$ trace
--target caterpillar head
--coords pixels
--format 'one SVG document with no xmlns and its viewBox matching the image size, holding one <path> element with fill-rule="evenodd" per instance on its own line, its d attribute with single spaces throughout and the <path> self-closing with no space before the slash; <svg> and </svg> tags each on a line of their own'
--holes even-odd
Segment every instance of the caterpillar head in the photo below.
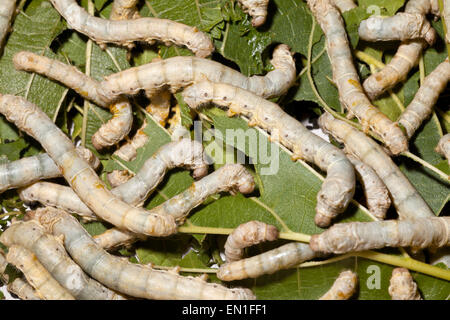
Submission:
<svg viewBox="0 0 450 320">
<path fill-rule="evenodd" d="M 213 99 L 214 85 L 212 82 L 207 81 L 203 81 L 192 85 L 186 88 L 182 93 L 183 98 L 185 103 L 187 103 L 191 108 L 196 109 L 209 102 Z"/>
</svg>

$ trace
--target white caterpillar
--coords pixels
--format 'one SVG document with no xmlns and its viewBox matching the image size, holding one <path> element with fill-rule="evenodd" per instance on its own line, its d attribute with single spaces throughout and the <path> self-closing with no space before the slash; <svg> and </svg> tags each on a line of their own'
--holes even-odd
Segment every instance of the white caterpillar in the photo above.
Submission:
<svg viewBox="0 0 450 320">
<path fill-rule="evenodd" d="M 27 280 L 35 289 L 40 298 L 46 300 L 74 300 L 74 297 L 53 278 L 49 272 L 45 269 L 32 252 L 20 246 L 14 245 L 8 249 L 7 258 L 8 262 L 14 265 L 22 271 Z"/>
<path fill-rule="evenodd" d="M 392 59 L 383 69 L 378 72 L 373 74 L 366 79 L 363 84 L 364 89 L 370 99 L 374 99 L 387 90 L 392 88 L 399 82 L 404 80 L 411 69 L 417 65 L 421 54 L 422 50 L 426 48 L 428 44 L 423 40 L 420 39 L 416 40 L 406 40 L 400 45 L 397 52 Z M 437 4 L 437 0 L 411 0 L 407 2 L 405 9 L 405 13 L 425 15 L 431 12 L 435 14 L 439 13 L 439 8 Z"/>
<path fill-rule="evenodd" d="M 443 0 L 443 16 L 445 23 L 447 31 L 447 32 L 445 36 L 446 39 L 445 39 L 447 43 L 450 43 L 450 4 L 448 0 Z"/>
<path fill-rule="evenodd" d="M 422 299 L 418 290 L 417 285 L 408 270 L 404 268 L 395 268 L 392 273 L 390 281 L 390 285 L 388 291 L 393 300 L 422 300 Z"/>
<path fill-rule="evenodd" d="M 418 90 L 414 98 L 403 113 L 399 116 L 398 123 L 404 127 L 408 138 L 412 137 L 417 129 L 421 126 L 422 122 L 430 116 L 434 106 L 438 99 L 440 94 L 444 91 L 450 78 L 450 64 L 448 58 L 440 64 L 425 78 L 423 83 Z"/>
<path fill-rule="evenodd" d="M 145 240 L 146 238 L 127 231 L 125 230 L 121 230 L 116 228 L 112 228 L 100 234 L 93 237 L 94 241 L 102 248 L 106 250 L 113 250 L 122 247 L 126 247 L 132 244 L 138 240 Z"/>
<path fill-rule="evenodd" d="M 114 0 L 110 17 L 111 20 L 126 20 L 140 18 L 139 11 L 138 13 L 137 6 L 139 0 Z"/>
<path fill-rule="evenodd" d="M 225 251 L 226 261 L 229 262 L 240 260 L 244 254 L 244 249 L 253 245 L 255 245 L 264 241 L 273 241 L 277 239 L 279 233 L 277 227 L 258 221 L 249 221 L 249 222 L 239 225 L 228 237 L 225 244 Z"/>
<path fill-rule="evenodd" d="M 357 6 L 353 0 L 333 0 L 332 3 L 338 8 L 341 13 L 351 10 L 357 7 Z"/>
<path fill-rule="evenodd" d="M 200 31 L 195 27 L 188 26 L 184 24 L 165 19 L 153 18 L 140 18 L 128 20 L 107 20 L 92 16 L 77 4 L 76 0 L 50 0 L 56 9 L 64 18 L 70 27 L 87 36 L 101 45 L 107 43 L 112 43 L 120 45 L 131 46 L 134 41 L 143 41 L 151 44 L 158 41 L 164 42 L 167 46 L 173 44 L 187 47 L 199 57 L 207 57 L 215 50 L 212 42 L 208 35 Z"/>
<path fill-rule="evenodd" d="M 358 74 L 353 62 L 352 56 L 343 20 L 339 12 L 330 2 L 330 0 L 307 0 L 308 4 L 326 36 L 327 50 L 333 70 L 333 78 L 338 88 L 341 103 L 346 107 L 350 114 L 357 117 L 365 130 L 372 129 L 383 138 L 384 142 L 393 154 L 398 154 L 408 149 L 408 145 L 407 140 L 401 129 L 374 106 L 370 102 L 361 86 Z"/>
<path fill-rule="evenodd" d="M 9 31 L 12 19 L 15 11 L 16 5 L 17 0 L 2 0 L 2 4 L 0 4 L 0 50 Z"/>
<path fill-rule="evenodd" d="M 113 170 L 113 171 L 107 174 L 107 178 L 110 185 L 114 188 L 126 182 L 132 178 L 134 176 L 127 170 Z"/>
<path fill-rule="evenodd" d="M 47 179 L 51 178 L 60 177 L 61 173 L 58 167 L 50 157 L 46 154 L 41 154 L 34 156 L 25 158 L 15 161 L 5 163 L 0 165 L 0 193 L 10 189 L 22 187 L 43 179 Z M 87 161 L 88 161 L 89 165 L 95 169 L 99 166 L 100 162 L 98 158 L 88 149 L 81 147 L 76 148 L 77 153 Z"/>
<path fill-rule="evenodd" d="M 433 45 L 436 39 L 436 33 L 424 15 L 415 13 L 405 13 L 398 13 L 392 17 L 374 16 L 362 21 L 358 29 L 359 36 L 362 40 L 369 41 L 383 41 L 419 39 L 424 39 L 430 46 Z"/>
<path fill-rule="evenodd" d="M 190 57 L 175 57 L 129 69 L 109 76 L 101 84 L 101 89 L 99 93 L 104 99 L 112 101 L 124 94 L 133 95 L 144 89 L 149 95 L 158 92 L 162 89 L 168 87 L 173 93 L 195 82 L 201 81 L 206 79 L 210 81 L 228 83 L 248 90 L 260 96 L 267 98 L 279 96 L 286 92 L 294 83 L 296 78 L 295 62 L 287 45 L 278 45 L 274 50 L 271 62 L 275 69 L 264 76 L 257 76 L 247 77 L 237 71 L 212 60 Z"/>
<path fill-rule="evenodd" d="M 387 247 L 411 247 L 419 249 L 431 247 L 436 248 L 442 247 L 450 245 L 450 217 L 431 217 L 402 220 L 391 220 L 367 222 L 355 222 L 334 224 L 331 228 L 320 234 L 311 236 L 310 247 L 316 252 L 341 254 L 343 253 L 376 249 Z"/>
<path fill-rule="evenodd" d="M 154 299 L 210 299 L 214 300 L 221 299 L 251 299 L 255 298 L 249 289 L 237 288 L 227 288 L 218 284 L 206 282 L 200 278 L 184 277 L 169 271 L 155 270 L 150 267 L 132 263 L 109 254 L 97 245 L 84 228 L 80 225 L 76 219 L 63 211 L 50 208 L 37 210 L 35 218 L 56 236 L 64 236 L 64 244 L 71 256 L 84 270 L 94 278 L 113 289 L 135 297 Z"/>
<path fill-rule="evenodd" d="M 248 258 L 223 264 L 219 269 L 217 273 L 217 276 L 220 280 L 227 281 L 239 280 L 249 278 L 256 278 L 265 274 L 271 274 L 277 271 L 293 267 L 303 262 L 314 258 L 316 255 L 307 244 L 299 243 L 289 243 L 267 252 Z"/>
<path fill-rule="evenodd" d="M 359 180 L 363 188 L 364 193 L 369 211 L 378 219 L 384 219 L 387 211 L 391 204 L 391 200 L 389 196 L 389 192 L 386 186 L 380 178 L 372 168 L 355 157 L 351 155 L 347 155 L 347 157 L 352 163 L 354 165 L 357 179 Z"/>
<path fill-rule="evenodd" d="M 266 20 L 267 15 L 267 11 L 269 0 L 239 0 L 239 2 L 243 8 L 245 12 L 249 14 L 252 18 L 252 24 L 254 27 L 258 27 L 262 25 Z"/>
<path fill-rule="evenodd" d="M 279 106 L 248 91 L 226 84 L 204 81 L 186 88 L 182 93 L 184 100 L 190 107 L 195 109 L 209 102 L 228 108 L 228 115 L 240 114 L 250 118 L 249 125 L 258 126 L 273 134 L 271 139 L 279 142 L 293 152 L 292 159 L 303 159 L 309 162 L 315 163 L 318 167 L 327 172 L 327 176 L 317 196 L 315 223 L 322 228 L 329 225 L 332 219 L 345 210 L 354 194 L 355 188 L 355 175 L 353 166 L 342 151 L 309 131 L 298 121 L 284 112 Z"/>
<path fill-rule="evenodd" d="M 66 86 L 74 90 L 83 97 L 102 107 L 109 107 L 113 117 L 107 123 L 103 124 L 97 132 L 92 137 L 92 143 L 97 150 L 114 145 L 123 139 L 129 132 L 132 126 L 133 117 L 131 104 L 126 100 L 122 100 L 115 103 L 110 103 L 98 95 L 99 87 L 99 82 L 84 74 L 74 67 L 63 63 L 62 62 L 32 53 L 23 51 L 14 55 L 13 59 L 14 65 L 17 70 L 24 70 L 30 72 L 34 72 L 62 83 Z"/>
<path fill-rule="evenodd" d="M 43 266 L 71 295 L 77 299 L 84 300 L 100 300 L 123 299 L 123 297 L 108 289 L 98 282 L 88 277 L 81 269 L 78 265 L 71 260 L 63 246 L 60 239 L 46 233 L 43 227 L 35 221 L 31 220 L 26 222 L 20 221 L 14 223 L 4 231 L 0 237 L 0 241 L 7 246 L 19 245 L 31 251 Z"/>
<path fill-rule="evenodd" d="M 448 161 L 448 162 L 450 166 L 450 133 L 445 135 L 439 140 L 439 142 L 435 150 L 439 153 L 446 157 Z"/>
<path fill-rule="evenodd" d="M 332 287 L 324 295 L 319 298 L 319 300 L 347 300 L 352 297 L 356 290 L 358 283 L 358 278 L 357 274 L 349 270 L 340 273 L 338 277 L 335 281 Z"/>
<path fill-rule="evenodd" d="M 429 217 L 435 216 L 430 208 L 417 191 L 392 160 L 377 143 L 360 131 L 343 121 L 338 120 L 328 113 L 324 113 L 319 119 L 319 124 L 322 129 L 333 136 L 340 142 L 345 144 L 346 151 L 355 156 L 373 169 L 384 183 L 388 189 L 398 214 L 401 219 L 409 219 Z"/>
</svg>

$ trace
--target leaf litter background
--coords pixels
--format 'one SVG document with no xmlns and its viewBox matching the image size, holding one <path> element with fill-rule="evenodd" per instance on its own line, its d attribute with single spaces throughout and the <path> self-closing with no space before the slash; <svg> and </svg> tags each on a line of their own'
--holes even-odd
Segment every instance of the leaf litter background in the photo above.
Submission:
<svg viewBox="0 0 450 320">
<path fill-rule="evenodd" d="M 249 18 L 233 0 L 153 0 L 141 2 L 140 15 L 165 18 L 196 26 L 212 36 L 216 50 L 212 58 L 236 69 L 247 75 L 262 74 L 271 69 L 270 56 L 275 44 L 287 43 L 295 53 L 298 76 L 297 84 L 278 101 L 286 111 L 300 119 L 321 113 L 320 101 L 311 89 L 306 70 L 309 46 L 311 46 L 311 75 L 319 94 L 329 106 L 341 113 L 337 91 L 331 80 L 331 67 L 325 50 L 323 33 L 316 24 L 312 35 L 313 19 L 305 2 L 298 0 L 271 0 L 267 24 L 257 30 L 251 26 Z M 314 234 L 322 231 L 313 222 L 316 195 L 323 179 L 322 174 L 305 162 L 291 162 L 289 152 L 275 144 L 275 149 L 279 154 L 279 172 L 275 175 L 262 175 L 261 170 L 271 164 L 258 163 L 247 166 L 253 172 L 258 189 L 249 196 L 223 194 L 212 197 L 192 212 L 180 233 L 168 239 L 152 239 L 115 253 L 130 257 L 132 262 L 151 263 L 158 266 L 207 269 L 223 262 L 220 255 L 226 236 L 214 234 L 253 219 L 276 225 L 283 232 Z M 39 75 L 15 71 L 11 59 L 16 52 L 27 50 L 71 64 L 85 72 L 87 63 L 86 52 L 88 39 L 68 28 L 65 22 L 47 0 L 28 0 L 16 19 L 0 60 L 0 93 L 20 95 L 37 104 L 76 142 L 83 136 L 82 123 L 86 119 L 86 144 L 92 151 L 91 137 L 101 125 L 112 116 L 106 111 L 92 104 L 87 105 L 87 114 L 83 113 L 83 101 L 72 91 Z M 359 291 L 354 297 L 360 299 L 390 299 L 387 289 L 393 266 L 358 257 L 349 257 L 343 260 L 312 267 L 299 267 L 254 279 L 231 283 L 250 287 L 259 299 L 316 299 L 326 292 L 343 269 L 352 269 L 359 274 Z M 110 46 L 103 52 L 94 42 L 90 59 L 90 75 L 100 81 L 105 75 L 149 62 L 158 55 L 164 58 L 180 55 L 191 55 L 190 51 L 182 48 L 159 45 L 149 47 L 139 46 L 128 55 L 126 49 Z M 437 104 L 437 113 L 422 126 L 410 145 L 410 151 L 445 172 L 449 172 L 448 164 L 433 149 L 439 139 L 449 128 L 448 92 L 444 92 Z M 386 63 L 396 51 L 398 43 L 381 45 L 359 42 L 357 30 L 360 21 L 368 17 L 368 8 L 376 4 L 382 15 L 392 15 L 404 5 L 403 0 L 359 0 L 359 7 L 344 14 L 346 26 L 353 47 Z M 101 176 L 105 181 L 106 173 L 116 169 L 136 172 L 147 158 L 162 145 L 170 141 L 169 133 L 144 112 L 145 104 L 134 104 L 135 120 L 134 127 L 138 128 L 146 116 L 149 123 L 145 131 L 149 139 L 134 161 L 126 162 L 112 155 L 113 150 L 99 154 L 103 165 Z M 449 187 L 431 171 L 404 157 L 395 160 L 437 215 L 448 214 Z M 11 161 L 42 152 L 42 147 L 0 117 L 0 161 Z M 270 150 L 271 144 L 263 131 L 248 127 L 244 119 L 227 117 L 223 111 L 214 108 L 207 111 L 202 119 L 204 136 L 210 137 L 212 129 L 224 133 L 226 129 L 244 129 L 259 137 L 260 147 Z M 194 181 L 188 171 L 176 170 L 170 173 L 144 205 L 148 208 L 152 208 L 187 188 Z M 210 157 L 220 163 L 233 160 L 238 152 L 251 156 L 248 141 L 228 140 L 222 154 L 213 151 L 224 144 L 217 137 L 203 142 Z M 419 273 L 412 272 L 424 299 L 448 299 L 450 295 L 450 282 Z M 431 72 L 447 55 L 444 43 L 441 21 L 432 22 L 441 37 L 436 45 L 426 50 L 424 56 L 425 74 Z M 411 101 L 419 85 L 419 72 L 416 67 L 405 82 L 392 90 L 405 106 Z M 361 190 L 357 190 L 355 200 L 338 221 L 372 221 L 361 196 Z M 14 211 L 13 215 L 19 215 L 25 208 L 13 189 L 2 194 L 0 201 L 4 213 Z M 374 101 L 376 105 L 394 121 L 402 110 L 388 93 Z M 112 0 L 94 0 L 96 15 L 108 19 Z M 177 94 L 184 126 L 191 127 L 193 116 Z M 92 235 L 108 229 L 108 225 L 95 222 L 84 225 Z M 255 254 L 287 242 L 280 241 L 251 248 L 248 253 Z M 373 287 L 372 269 L 379 267 L 381 278 L 379 289 Z M 369 66 L 357 60 L 359 73 L 363 79 L 370 74 Z M 194 227 L 207 227 L 210 231 L 208 235 L 192 234 Z M 12 216 L 4 215 L 1 225 L 5 228 Z M 385 250 L 383 252 L 398 256 L 399 251 Z M 82 0 L 80 4 L 87 8 L 87 0 Z M 211 281 L 220 281 L 211 274 Z M 389 217 L 396 217 L 393 209 Z"/>
</svg>

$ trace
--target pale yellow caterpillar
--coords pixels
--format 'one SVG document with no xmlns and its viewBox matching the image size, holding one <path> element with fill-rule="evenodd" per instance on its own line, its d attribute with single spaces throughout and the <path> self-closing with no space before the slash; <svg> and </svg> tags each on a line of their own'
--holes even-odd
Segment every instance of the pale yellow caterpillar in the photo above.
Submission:
<svg viewBox="0 0 450 320">
<path fill-rule="evenodd" d="M 343 13 L 352 9 L 356 8 L 357 6 L 353 0 L 332 0 L 333 4 L 338 8 L 341 13 Z"/>
<path fill-rule="evenodd" d="M 450 4 L 448 0 L 443 0 L 443 16 L 446 26 L 447 32 L 445 35 L 445 39 L 447 43 L 450 43 Z"/>
<path fill-rule="evenodd" d="M 139 0 L 114 0 L 110 17 L 111 20 L 124 20 L 140 18 L 139 11 L 138 13 L 137 6 Z"/>
<path fill-rule="evenodd" d="M 384 151 L 382 147 L 369 137 L 352 126 L 343 121 L 335 119 L 332 115 L 325 113 L 319 119 L 319 126 L 326 132 L 330 134 L 340 142 L 345 144 L 346 152 L 355 156 L 373 169 L 384 183 L 388 189 L 398 214 L 401 219 L 409 219 L 429 217 L 433 217 L 434 214 L 428 205 L 410 182 L 393 161 Z"/>
<path fill-rule="evenodd" d="M 0 241 L 5 245 L 9 247 L 16 245 L 22 246 L 32 252 L 37 258 L 42 265 L 52 276 L 56 280 L 74 297 L 81 300 L 100 300 L 123 299 L 122 296 L 107 288 L 98 282 L 88 277 L 82 270 L 68 255 L 60 239 L 46 233 L 43 227 L 35 221 L 31 220 L 26 222 L 20 221 L 11 224 L 0 236 Z M 27 213 L 32 216 L 32 212 Z"/>
<path fill-rule="evenodd" d="M 125 247 L 132 244 L 138 240 L 145 240 L 145 237 L 140 236 L 125 230 L 121 230 L 116 228 L 112 228 L 100 234 L 93 237 L 94 241 L 102 248 L 106 250 L 113 250 L 125 246 Z"/>
<path fill-rule="evenodd" d="M 447 158 L 449 164 L 450 166 L 450 133 L 449 133 L 445 135 L 440 139 L 438 144 L 435 150 Z"/>
<path fill-rule="evenodd" d="M 275 273 L 277 271 L 293 267 L 303 262 L 314 258 L 316 255 L 307 244 L 299 243 L 289 243 L 274 249 L 249 258 L 223 264 L 219 269 L 217 273 L 217 276 L 220 280 L 227 281 L 239 280 L 249 278 L 256 278 L 262 275 Z"/>
<path fill-rule="evenodd" d="M 133 177 L 131 173 L 127 170 L 113 170 L 113 171 L 107 174 L 107 178 L 110 185 L 114 188 L 126 182 L 132 178 Z"/>
<path fill-rule="evenodd" d="M 113 43 L 119 45 L 132 46 L 133 41 L 144 41 L 152 44 L 156 41 L 160 41 L 167 45 L 173 44 L 187 47 L 199 57 L 207 57 L 215 50 L 212 42 L 208 35 L 191 26 L 165 19 L 153 18 L 140 18 L 128 20 L 121 20 L 113 21 L 92 16 L 84 9 L 77 4 L 76 0 L 50 0 L 55 8 L 64 18 L 70 27 L 87 36 L 101 45 L 108 43 Z"/>
<path fill-rule="evenodd" d="M 402 268 L 396 268 L 392 271 L 392 275 L 390 281 L 390 285 L 388 289 L 390 295 L 393 300 L 422 300 L 422 299 L 418 290 L 417 285 L 411 275 L 408 269 Z"/>
<path fill-rule="evenodd" d="M 277 239 L 279 233 L 277 227 L 258 221 L 250 221 L 240 225 L 228 236 L 224 247 L 225 251 L 226 261 L 229 262 L 240 260 L 244 254 L 244 249 L 253 245 L 255 245 L 264 241 L 273 241 Z"/>
<path fill-rule="evenodd" d="M 333 284 L 329 291 L 327 291 L 324 295 L 319 298 L 319 300 L 347 300 L 351 298 L 355 292 L 357 288 L 358 282 L 358 278 L 357 274 L 349 270 L 340 273 L 338 277 Z"/>
<path fill-rule="evenodd" d="M 10 28 L 12 18 L 13 18 L 16 6 L 16 0 L 2 0 L 2 2 L 0 5 L 0 49 L 1 49 Z"/>
<path fill-rule="evenodd" d="M 262 25 L 266 20 L 267 15 L 267 11 L 269 0 L 239 0 L 239 2 L 243 8 L 244 12 L 248 13 L 252 18 L 252 24 L 254 27 L 258 27 Z"/>
<path fill-rule="evenodd" d="M 361 86 L 358 74 L 353 62 L 352 56 L 343 20 L 339 12 L 330 2 L 330 0 L 308 0 L 307 2 L 311 10 L 321 27 L 326 36 L 327 50 L 333 70 L 333 79 L 338 88 L 341 103 L 346 107 L 350 114 L 357 117 L 366 131 L 370 128 L 382 137 L 385 143 L 392 153 L 396 155 L 408 149 L 408 145 L 407 140 L 399 126 L 386 117 L 379 109 L 372 105 Z"/>
<path fill-rule="evenodd" d="M 62 83 L 66 86 L 74 90 L 83 97 L 93 102 L 102 107 L 108 107 L 113 115 L 112 119 L 105 123 L 100 128 L 92 137 L 92 143 L 96 149 L 100 149 L 114 145 L 123 139 L 129 132 L 132 126 L 133 117 L 131 104 L 126 100 L 117 101 L 117 103 L 110 103 L 98 95 L 99 86 L 99 82 L 84 74 L 74 67 L 53 59 L 37 55 L 33 53 L 24 51 L 14 55 L 13 59 L 14 65 L 17 70 L 23 70 L 37 73 Z"/>
<path fill-rule="evenodd" d="M 48 300 L 74 300 L 74 297 L 52 277 L 50 273 L 45 269 L 32 252 L 20 246 L 14 245 L 8 248 L 7 261 L 15 266 L 23 273 L 29 283 L 35 288 L 36 292 L 41 299 Z"/>
<path fill-rule="evenodd" d="M 226 84 L 203 81 L 186 88 L 182 93 L 184 100 L 190 107 L 195 109 L 209 102 L 228 108 L 229 116 L 239 114 L 250 118 L 249 125 L 259 127 L 270 132 L 272 141 L 278 141 L 293 152 L 293 160 L 302 159 L 315 164 L 322 170 L 328 173 L 317 196 L 315 223 L 319 226 L 324 227 L 330 225 L 332 219 L 345 210 L 354 194 L 355 188 L 355 175 L 353 166 L 342 151 L 311 132 L 295 119 L 287 114 L 276 104 L 262 98 L 248 91 Z"/>
<path fill-rule="evenodd" d="M 147 143 L 149 139 L 148 135 L 144 131 L 145 127 L 146 129 L 147 124 L 146 119 L 142 126 L 137 131 L 133 137 L 129 140 L 125 142 L 114 152 L 114 156 L 115 155 L 122 159 L 126 161 L 131 161 L 135 159 L 137 155 L 137 149 L 141 148 Z"/>
<path fill-rule="evenodd" d="M 227 288 L 218 284 L 206 282 L 200 278 L 184 277 L 169 271 L 155 270 L 150 267 L 132 263 L 115 256 L 111 255 L 98 246 L 87 232 L 74 217 L 61 210 L 51 208 L 37 209 L 35 217 L 47 230 L 55 235 L 64 237 L 64 245 L 72 257 L 89 275 L 113 289 L 131 296 L 152 299 L 208 299 L 212 300 L 225 299 L 256 299 L 250 289 L 236 288 Z"/>
<path fill-rule="evenodd" d="M 39 296 L 35 290 L 25 279 L 21 278 L 16 278 L 14 281 L 7 286 L 8 291 L 14 294 L 23 300 L 41 300 L 40 296 Z"/>
<path fill-rule="evenodd" d="M 387 187 L 372 168 L 355 157 L 351 155 L 347 155 L 347 157 L 352 163 L 354 165 L 357 179 L 359 180 L 363 188 L 364 193 L 369 211 L 378 219 L 384 219 L 387 211 L 391 205 L 391 201 Z"/>
<path fill-rule="evenodd" d="M 430 46 L 433 45 L 436 39 L 436 33 L 424 15 L 415 13 L 410 13 L 402 12 L 390 17 L 378 16 L 373 16 L 361 22 L 358 29 L 359 38 L 366 41 L 383 41 L 419 39 L 424 39 Z"/>
<path fill-rule="evenodd" d="M 24 158 L 14 161 L 5 163 L 0 165 L 0 193 L 10 189 L 22 187 L 43 179 L 47 179 L 51 178 L 60 177 L 61 173 L 59 169 L 52 159 L 46 153 Z M 99 166 L 100 162 L 98 158 L 88 149 L 81 147 L 77 147 L 76 152 L 89 163 L 89 165 L 95 169 Z"/>
<path fill-rule="evenodd" d="M 210 81 L 228 83 L 238 87 L 246 89 L 260 96 L 267 98 L 279 96 L 286 92 L 294 83 L 296 78 L 295 62 L 287 45 L 278 45 L 274 50 L 271 62 L 275 69 L 264 76 L 258 76 L 246 77 L 241 73 L 222 64 L 211 60 L 192 57 L 180 56 L 128 69 L 118 73 L 107 76 L 101 84 L 100 94 L 106 99 L 112 101 L 124 94 L 133 95 L 144 89 L 149 95 L 158 92 L 162 89 L 168 87 L 173 93 L 195 82 L 201 81 L 206 79 Z"/>
<path fill-rule="evenodd" d="M 412 247 L 416 249 L 445 247 L 450 245 L 450 217 L 431 217 L 427 218 L 421 218 L 401 220 L 391 220 L 367 222 L 359 222 L 339 223 L 334 225 L 324 232 L 311 237 L 310 244 L 311 248 L 316 252 L 341 254 L 343 253 L 376 249 L 387 247 Z"/>
<path fill-rule="evenodd" d="M 408 138 L 411 138 L 419 127 L 421 126 L 422 122 L 430 116 L 439 96 L 445 89 L 450 78 L 450 64 L 448 58 L 440 64 L 424 79 L 423 83 L 418 90 L 414 98 L 403 113 L 399 116 L 398 123 L 404 127 Z"/>
</svg>

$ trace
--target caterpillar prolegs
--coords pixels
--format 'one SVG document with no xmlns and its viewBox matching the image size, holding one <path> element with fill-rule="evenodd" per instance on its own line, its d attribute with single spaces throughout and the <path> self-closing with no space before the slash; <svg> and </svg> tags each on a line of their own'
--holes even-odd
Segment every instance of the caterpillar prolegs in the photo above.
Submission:
<svg viewBox="0 0 450 320">
<path fill-rule="evenodd" d="M 137 6 L 139 0 L 114 0 L 110 16 L 111 21 L 112 20 L 124 20 L 140 18 L 139 11 L 138 13 Z"/>
</svg>

